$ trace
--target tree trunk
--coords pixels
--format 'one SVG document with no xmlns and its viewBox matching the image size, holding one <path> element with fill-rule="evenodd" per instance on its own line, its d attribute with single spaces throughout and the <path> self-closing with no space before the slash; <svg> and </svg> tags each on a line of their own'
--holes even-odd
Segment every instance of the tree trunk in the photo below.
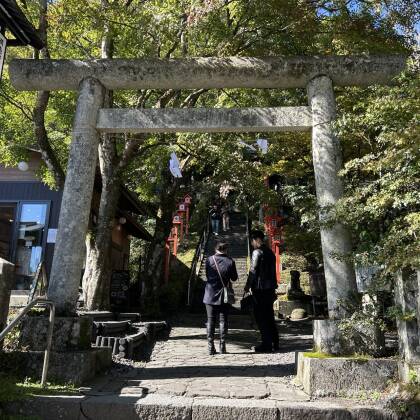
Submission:
<svg viewBox="0 0 420 420">
<path fill-rule="evenodd" d="M 99 149 L 99 159 L 101 174 L 102 186 L 97 225 L 91 227 L 86 239 L 86 265 L 82 283 L 85 306 L 87 310 L 101 310 L 108 309 L 110 304 L 111 263 L 112 233 L 121 189 L 115 138 L 111 135 L 104 134 Z M 112 58 L 113 52 L 113 33 L 107 22 L 105 22 L 101 48 L 101 58 Z M 111 108 L 113 101 L 113 91 L 107 91 L 103 107 Z M 101 6 L 103 10 L 109 6 L 108 0 L 101 0 Z"/>
<path fill-rule="evenodd" d="M 42 155 L 42 159 L 53 176 L 56 188 L 60 189 L 64 188 L 65 174 L 55 153 L 51 146 L 47 131 L 45 125 L 45 114 L 48 106 L 50 95 L 50 91 L 41 91 L 37 92 L 35 104 L 33 110 L 33 121 L 35 138 Z M 39 0 L 39 7 L 40 11 L 38 32 L 45 45 L 45 47 L 36 55 L 43 59 L 49 59 L 50 57 L 47 41 L 47 33 L 48 23 L 47 18 L 48 4 L 47 0 Z"/>
<path fill-rule="evenodd" d="M 173 180 L 165 167 L 164 181 L 160 195 L 160 206 L 156 220 L 155 230 L 153 239 L 149 247 L 145 263 L 146 270 L 143 274 L 142 297 L 143 304 L 147 304 L 156 305 L 158 296 L 158 289 L 162 282 L 163 268 L 166 240 L 170 233 L 172 226 L 173 213 L 177 204 L 175 199 L 179 184 L 178 180 Z"/>
<path fill-rule="evenodd" d="M 101 196 L 98 218 L 98 224 L 88 234 L 86 241 L 87 252 L 86 267 L 83 279 L 83 289 L 86 309 L 91 310 L 104 310 L 109 308 L 109 302 L 111 275 L 111 267 L 110 262 L 112 243 L 112 232 L 114 225 L 114 220 L 120 193 L 120 184 L 119 179 L 111 178 L 107 179 L 107 184 L 103 186 Z"/>
</svg>

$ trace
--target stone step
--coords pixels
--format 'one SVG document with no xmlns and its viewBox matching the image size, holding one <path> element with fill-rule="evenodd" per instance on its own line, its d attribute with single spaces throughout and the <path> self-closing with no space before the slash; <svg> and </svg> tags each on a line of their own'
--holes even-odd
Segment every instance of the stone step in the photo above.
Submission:
<svg viewBox="0 0 420 420">
<path fill-rule="evenodd" d="M 87 419 L 96 420 L 110 419 L 133 420 L 184 419 L 197 420 L 220 419 L 238 419 L 245 420 L 268 419 L 278 419 L 297 420 L 301 419 L 322 420 L 328 419 L 343 420 L 359 419 L 364 420 L 389 420 L 397 418 L 393 414 L 373 405 L 361 405 L 353 401 L 342 401 L 338 400 L 318 401 L 290 400 L 286 393 L 277 400 L 237 399 L 213 398 L 196 398 L 158 394 L 151 394 L 143 395 L 141 387 L 127 387 L 125 393 L 114 395 L 99 392 L 92 395 L 62 396 L 38 396 L 17 402 L 4 403 L 3 412 L 8 415 L 18 414 L 20 416 L 38 416 L 44 420 L 55 420 L 59 418 L 63 420 Z"/>
</svg>

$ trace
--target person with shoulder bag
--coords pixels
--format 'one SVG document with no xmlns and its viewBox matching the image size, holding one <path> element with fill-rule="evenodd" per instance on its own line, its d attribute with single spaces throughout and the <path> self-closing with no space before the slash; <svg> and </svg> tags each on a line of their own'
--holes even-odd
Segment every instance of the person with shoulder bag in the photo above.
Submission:
<svg viewBox="0 0 420 420">
<path fill-rule="evenodd" d="M 276 295 L 275 291 L 277 287 L 276 270 L 276 258 L 273 252 L 264 242 L 264 232 L 258 230 L 250 232 L 251 243 L 254 249 L 252 253 L 251 265 L 244 293 L 252 292 L 254 314 L 257 325 L 260 331 L 262 344 L 255 347 L 255 353 L 268 353 L 279 350 L 279 337 L 277 327 L 275 322 L 273 304 L 276 299 Z"/>
<path fill-rule="evenodd" d="M 207 317 L 207 335 L 209 356 L 217 353 L 214 344 L 216 321 L 219 321 L 220 354 L 226 354 L 226 339 L 228 328 L 228 316 L 230 307 L 235 301 L 231 282 L 238 280 L 238 276 L 234 260 L 227 255 L 228 245 L 223 242 L 219 242 L 216 246 L 214 255 L 208 257 L 206 263 L 206 283 L 203 301 L 206 307 Z"/>
</svg>

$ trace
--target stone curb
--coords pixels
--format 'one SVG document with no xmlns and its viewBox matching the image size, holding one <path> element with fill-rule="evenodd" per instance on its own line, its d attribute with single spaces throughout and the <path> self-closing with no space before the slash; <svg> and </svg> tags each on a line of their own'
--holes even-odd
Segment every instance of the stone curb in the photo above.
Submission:
<svg viewBox="0 0 420 420">
<path fill-rule="evenodd" d="M 322 420 L 397 420 L 398 416 L 385 410 L 370 406 L 349 405 L 349 402 L 325 401 L 301 402 L 281 402 L 270 400 L 232 399 L 210 398 L 193 398 L 172 396 L 157 394 L 149 394 L 143 398 L 131 395 L 73 396 L 39 396 L 27 400 L 5 404 L 4 409 L 6 413 L 10 414 L 38 416 L 43 420 L 104 420 L 108 419 L 117 420 L 157 420 L 161 419 L 182 420 L 225 419 L 258 420 L 299 420 L 303 419 Z"/>
</svg>

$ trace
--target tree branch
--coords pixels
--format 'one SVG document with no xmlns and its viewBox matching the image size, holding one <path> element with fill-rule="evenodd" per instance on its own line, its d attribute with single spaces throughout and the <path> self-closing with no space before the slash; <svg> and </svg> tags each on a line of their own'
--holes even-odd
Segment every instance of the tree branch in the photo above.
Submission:
<svg viewBox="0 0 420 420">
<path fill-rule="evenodd" d="M 0 96 L 4 98 L 6 101 L 20 110 L 24 116 L 26 118 L 30 121 L 33 121 L 33 115 L 30 109 L 25 109 L 25 105 L 22 104 L 15 100 L 4 92 L 5 91 L 0 90 Z"/>
<path fill-rule="evenodd" d="M 56 187 L 62 189 L 64 186 L 65 178 L 65 174 L 57 156 L 52 148 L 45 124 L 45 114 L 48 106 L 50 95 L 50 91 L 41 91 L 37 92 L 35 104 L 33 110 L 32 116 L 33 121 L 35 138 L 40 149 L 42 157 L 49 171 L 52 173 Z M 47 28 L 48 24 L 47 19 L 47 10 L 48 4 L 47 0 L 40 0 L 39 34 L 44 43 L 45 47 L 40 52 L 40 58 L 49 59 L 50 57 L 47 40 Z"/>
</svg>

